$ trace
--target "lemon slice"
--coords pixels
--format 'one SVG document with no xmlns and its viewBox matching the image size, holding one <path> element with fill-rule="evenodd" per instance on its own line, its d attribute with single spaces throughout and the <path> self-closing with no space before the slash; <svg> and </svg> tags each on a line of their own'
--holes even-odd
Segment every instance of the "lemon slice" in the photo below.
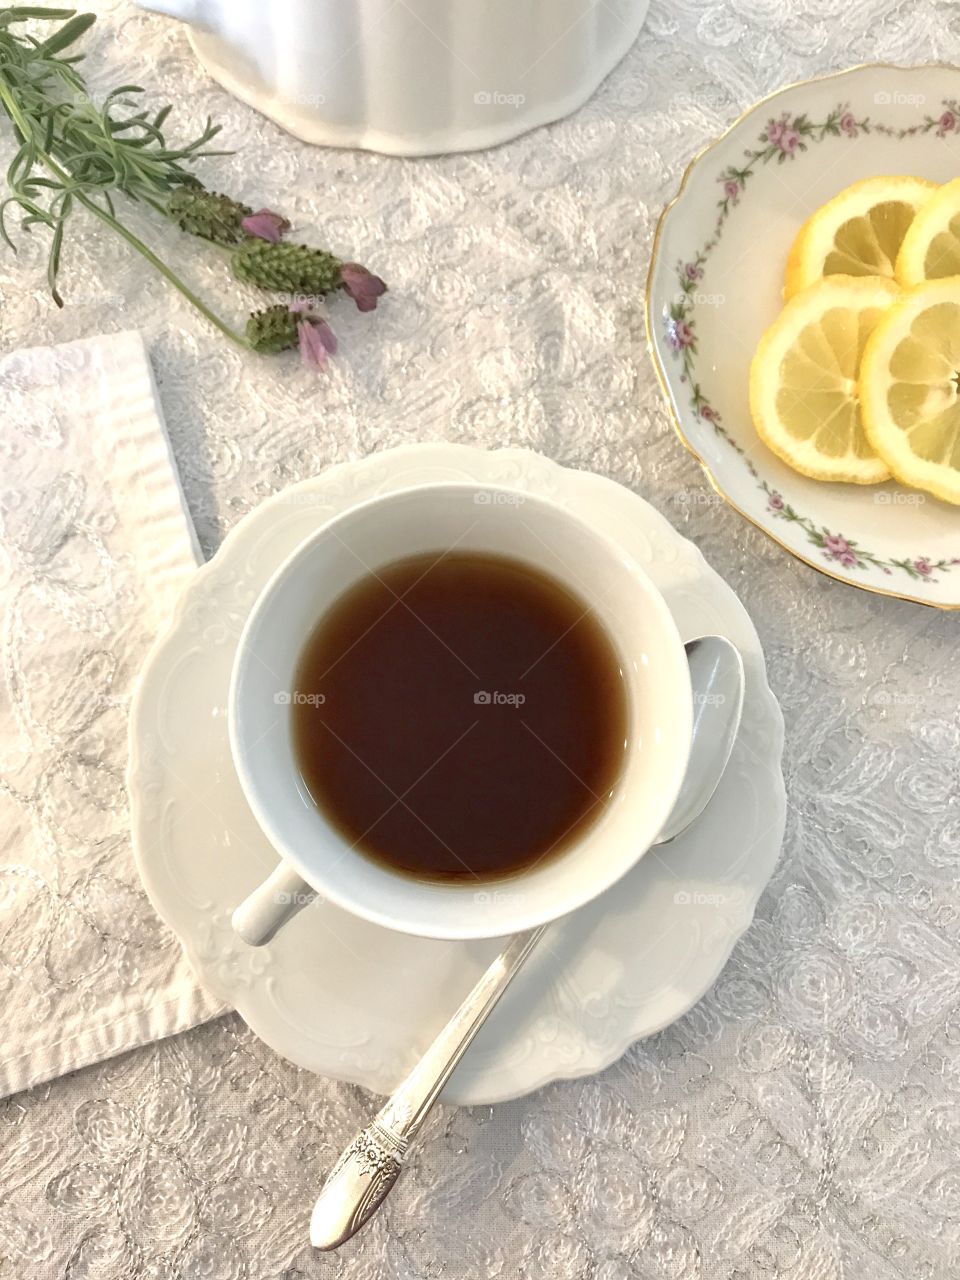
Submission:
<svg viewBox="0 0 960 1280">
<path fill-rule="evenodd" d="M 954 179 L 943 186 L 922 206 L 905 234 L 896 262 L 896 279 L 906 287 L 912 287 L 925 280 L 960 275 L 960 179 Z"/>
<path fill-rule="evenodd" d="M 862 351 L 874 326 L 899 295 L 895 283 L 882 277 L 830 276 L 794 297 L 761 339 L 752 362 L 750 374 L 750 407 L 755 426 L 762 440 L 792 468 L 812 478 L 861 484 L 879 483 L 889 477 L 889 470 L 868 442 L 862 426 L 857 391 L 857 378 Z"/>
<path fill-rule="evenodd" d="M 881 276 L 893 278 L 898 252 L 917 211 L 937 190 L 937 184 L 920 178 L 905 176 L 881 176 L 860 181 L 849 186 L 815 212 L 802 226 L 789 252 L 785 276 L 784 297 L 789 298 L 823 277 L 838 274 L 853 276 Z"/>
<path fill-rule="evenodd" d="M 926 282 L 906 294 L 880 318 L 867 344 L 861 364 L 860 391 L 864 427 L 871 443 L 900 482 L 929 492 L 949 503 L 960 503 L 960 277 Z"/>
</svg>

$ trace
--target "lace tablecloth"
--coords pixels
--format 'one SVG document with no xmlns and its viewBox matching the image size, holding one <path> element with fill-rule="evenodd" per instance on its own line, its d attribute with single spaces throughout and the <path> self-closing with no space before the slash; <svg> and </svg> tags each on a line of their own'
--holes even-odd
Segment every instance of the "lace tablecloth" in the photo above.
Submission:
<svg viewBox="0 0 960 1280">
<path fill-rule="evenodd" d="M 306 1243 L 308 1211 L 322 1171 L 374 1101 L 355 1089 L 310 1077 L 282 1062 L 230 1017 L 9 1099 L 0 1108 L 0 1277 L 358 1278 L 570 1277 L 579 1280 L 944 1278 L 960 1273 L 960 919 L 954 882 L 960 861 L 956 621 L 950 616 L 848 590 L 800 566 L 714 498 L 672 433 L 644 349 L 641 294 L 653 223 L 687 159 L 741 109 L 782 83 L 862 60 L 953 59 L 960 39 L 956 6 L 936 0 L 795 0 L 655 0 L 641 41 L 588 107 L 569 120 L 490 153 L 417 162 L 307 149 L 223 94 L 194 63 L 182 28 L 123 4 L 101 5 L 92 61 L 105 86 L 133 79 L 175 103 L 184 134 L 210 112 L 238 154 L 210 163 L 211 185 L 288 213 L 302 233 L 382 273 L 393 290 L 375 317 L 338 313 L 342 355 L 320 382 L 290 359 L 254 360 L 226 347 L 135 257 L 78 218 L 64 253 L 62 314 L 45 297 L 42 236 L 0 259 L 0 328 L 3 350 L 135 327 L 145 332 L 185 489 L 205 552 L 261 497 L 330 463 L 403 441 L 440 438 L 531 447 L 631 485 L 692 537 L 743 598 L 759 627 L 787 722 L 788 837 L 783 857 L 753 925 L 711 993 L 678 1025 L 633 1049 L 604 1075 L 491 1109 L 444 1109 L 377 1224 L 334 1257 L 313 1256 Z M 207 293 L 225 289 L 222 265 L 191 245 L 190 269 Z"/>
</svg>

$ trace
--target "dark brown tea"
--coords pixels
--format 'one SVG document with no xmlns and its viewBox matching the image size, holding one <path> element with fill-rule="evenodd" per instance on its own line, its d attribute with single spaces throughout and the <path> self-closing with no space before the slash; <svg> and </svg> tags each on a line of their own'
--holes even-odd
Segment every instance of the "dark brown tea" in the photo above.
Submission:
<svg viewBox="0 0 960 1280">
<path fill-rule="evenodd" d="M 446 881 L 485 880 L 512 875 L 563 849 L 596 818 L 619 778 L 626 746 L 628 715 L 621 664 L 603 627 L 586 605 L 555 580 L 522 563 L 499 557 L 455 552 L 406 558 L 364 578 L 336 601 L 306 643 L 298 666 L 293 711 L 294 751 L 306 786 L 319 808 L 352 846 L 388 867 L 421 878 Z"/>
</svg>

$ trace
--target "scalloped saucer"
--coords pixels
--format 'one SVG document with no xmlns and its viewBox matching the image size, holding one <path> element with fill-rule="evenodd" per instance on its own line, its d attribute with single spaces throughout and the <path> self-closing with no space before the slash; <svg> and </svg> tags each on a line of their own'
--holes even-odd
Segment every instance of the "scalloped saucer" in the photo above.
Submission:
<svg viewBox="0 0 960 1280">
<path fill-rule="evenodd" d="M 232 530 L 214 559 L 196 574 L 145 666 L 132 711 L 129 783 L 135 856 L 146 889 L 159 914 L 179 936 L 203 984 L 237 1009 L 254 1031 L 279 1053 L 306 1068 L 389 1093 L 496 952 L 496 939 L 462 944 L 427 940 L 382 930 L 324 902 L 310 905 L 267 948 L 251 949 L 230 929 L 231 910 L 274 866 L 277 858 L 246 807 L 229 756 L 225 710 L 231 663 L 244 620 L 268 575 L 297 544 L 328 518 L 382 491 L 430 481 L 466 479 L 548 495 L 623 543 L 661 589 L 684 638 L 715 631 L 729 636 L 744 652 L 747 684 L 742 730 L 726 775 L 702 822 L 671 846 L 651 851 L 619 884 L 552 930 L 489 1021 L 445 1090 L 446 1100 L 477 1105 L 519 1096 L 558 1078 L 586 1075 L 611 1064 L 634 1040 L 661 1029 L 684 1014 L 714 982 L 776 864 L 786 818 L 782 771 L 783 718 L 766 681 L 763 656 L 755 629 L 731 589 L 655 510 L 629 491 L 602 477 L 569 470 L 535 454 L 517 450 L 486 452 L 456 445 L 414 445 L 338 466 L 265 502 Z"/>
<path fill-rule="evenodd" d="M 761 443 L 753 426 L 748 403 L 749 364 L 761 334 L 779 313 L 786 254 L 802 221 L 854 180 L 876 175 L 909 173 L 941 183 L 956 175 L 960 114 L 960 69 L 939 64 L 906 68 L 876 63 L 786 87 L 755 105 L 689 163 L 678 193 L 663 212 L 656 233 L 646 289 L 647 342 L 679 436 L 700 462 L 715 490 L 739 512 L 795 556 L 829 576 L 864 589 L 946 609 L 960 609 L 960 509 L 890 481 L 877 487 L 822 483 L 794 473 Z"/>
</svg>

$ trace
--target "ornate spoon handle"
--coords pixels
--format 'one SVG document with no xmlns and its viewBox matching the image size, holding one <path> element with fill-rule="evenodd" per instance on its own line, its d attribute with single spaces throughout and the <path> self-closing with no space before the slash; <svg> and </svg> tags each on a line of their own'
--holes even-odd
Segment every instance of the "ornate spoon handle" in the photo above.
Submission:
<svg viewBox="0 0 960 1280">
<path fill-rule="evenodd" d="M 486 1018 L 545 932 L 545 926 L 512 938 L 495 959 L 419 1061 L 370 1124 L 361 1130 L 342 1154 L 328 1176 L 312 1213 L 310 1234 L 313 1247 L 326 1250 L 337 1248 L 358 1231 L 378 1209 L 398 1178 L 406 1154 L 443 1087 Z"/>
</svg>

